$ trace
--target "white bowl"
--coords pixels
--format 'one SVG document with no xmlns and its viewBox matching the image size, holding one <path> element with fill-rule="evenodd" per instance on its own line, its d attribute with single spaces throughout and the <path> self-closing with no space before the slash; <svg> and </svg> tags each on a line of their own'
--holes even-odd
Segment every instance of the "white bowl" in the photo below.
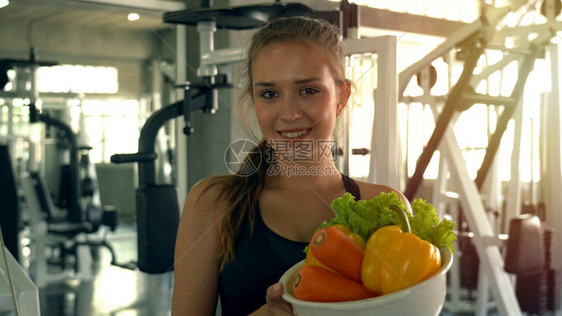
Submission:
<svg viewBox="0 0 562 316">
<path fill-rule="evenodd" d="M 418 315 L 422 316 L 439 315 L 444 303 L 446 295 L 446 274 L 452 265 L 453 257 L 451 251 L 447 248 L 440 249 L 442 260 L 442 267 L 434 276 L 415 285 L 400 291 L 372 298 L 347 302 L 327 303 L 306 301 L 295 298 L 292 292 L 292 283 L 294 278 L 294 274 L 305 264 L 304 260 L 298 263 L 284 273 L 280 280 L 284 285 L 285 290 L 282 297 L 293 306 L 293 309 L 297 316 L 314 316 L 318 315 L 327 316 L 344 316 L 348 315 L 352 316 L 375 315 Z"/>
</svg>

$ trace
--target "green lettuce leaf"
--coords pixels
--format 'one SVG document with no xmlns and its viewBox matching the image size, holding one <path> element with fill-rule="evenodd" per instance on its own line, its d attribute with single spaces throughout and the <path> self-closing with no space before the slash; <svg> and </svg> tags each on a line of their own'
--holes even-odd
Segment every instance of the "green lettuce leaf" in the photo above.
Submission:
<svg viewBox="0 0 562 316">
<path fill-rule="evenodd" d="M 382 193 L 378 196 L 370 200 L 363 200 L 355 201 L 355 199 L 350 193 L 346 193 L 341 197 L 334 200 L 331 204 L 331 209 L 335 212 L 335 217 L 328 223 L 324 223 L 321 227 L 339 223 L 347 225 L 355 233 L 359 235 L 366 241 L 372 233 L 381 227 L 389 225 L 394 225 L 398 224 L 398 217 L 395 212 L 389 209 L 389 205 L 394 204 L 404 207 L 404 204 L 400 198 L 394 191 L 390 193 Z"/>
<path fill-rule="evenodd" d="M 406 208 L 401 198 L 394 192 L 383 193 L 369 200 L 362 200 L 356 201 L 349 192 L 331 202 L 331 208 L 336 216 L 329 222 L 324 222 L 319 228 L 336 224 L 345 224 L 354 232 L 367 241 L 370 235 L 383 226 L 392 225 L 400 225 L 398 216 L 393 210 L 389 209 L 389 205 L 393 204 Z M 454 222 L 446 219 L 440 220 L 436 210 L 431 204 L 422 199 L 417 199 L 412 202 L 412 208 L 414 215 L 408 214 L 410 225 L 414 234 L 438 247 L 448 247 L 454 253 L 455 249 L 451 245 L 457 238 L 454 232 L 456 225 Z"/>
<path fill-rule="evenodd" d="M 457 236 L 454 232 L 456 225 L 453 221 L 446 219 L 440 220 L 434 206 L 422 199 L 415 199 L 412 203 L 413 216 L 409 216 L 410 225 L 413 233 L 422 239 L 430 242 L 439 248 L 444 247 L 448 247 L 454 254 L 455 250 L 452 245 L 453 241 L 457 240 Z"/>
</svg>

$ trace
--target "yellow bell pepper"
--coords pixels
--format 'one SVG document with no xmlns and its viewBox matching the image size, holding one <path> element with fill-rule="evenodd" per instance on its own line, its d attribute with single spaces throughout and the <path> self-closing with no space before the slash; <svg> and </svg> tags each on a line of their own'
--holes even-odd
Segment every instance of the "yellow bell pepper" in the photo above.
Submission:
<svg viewBox="0 0 562 316">
<path fill-rule="evenodd" d="M 412 233 L 405 211 L 396 205 L 391 205 L 390 208 L 397 212 L 402 224 L 402 228 L 393 225 L 383 227 L 374 232 L 368 239 L 362 266 L 362 282 L 368 290 L 382 294 L 392 293 L 414 285 L 434 275 L 441 268 L 441 256 L 438 248 L 429 242 L 421 239 Z"/>
</svg>

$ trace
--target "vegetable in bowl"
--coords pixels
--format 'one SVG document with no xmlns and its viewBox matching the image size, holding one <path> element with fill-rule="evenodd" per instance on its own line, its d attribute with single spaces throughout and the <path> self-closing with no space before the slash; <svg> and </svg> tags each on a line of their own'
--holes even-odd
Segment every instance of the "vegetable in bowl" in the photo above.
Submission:
<svg viewBox="0 0 562 316">
<path fill-rule="evenodd" d="M 423 199 L 417 199 L 412 202 L 413 215 L 405 211 L 403 202 L 395 192 L 381 194 L 373 199 L 356 201 L 352 195 L 347 193 L 332 202 L 331 207 L 335 214 L 333 219 L 318 226 L 306 250 L 305 272 L 298 271 L 292 286 L 296 298 L 312 301 L 336 301 L 359 300 L 366 297 L 385 295 L 406 289 L 432 277 L 442 268 L 442 250 L 446 249 L 451 254 L 455 253 L 452 243 L 457 238 L 454 232 L 455 223 L 447 219 L 440 220 L 435 208 Z M 353 295 L 341 296 L 342 288 L 348 288 Z M 321 282 L 326 283 L 326 279 L 332 279 L 324 286 L 322 291 L 315 290 Z M 348 279 L 339 281 L 339 276 Z"/>
<path fill-rule="evenodd" d="M 355 201 L 355 199 L 350 193 L 346 193 L 342 196 L 334 200 L 331 204 L 331 209 L 335 212 L 335 217 L 329 222 L 325 222 L 317 229 L 338 224 L 343 224 L 347 226 L 354 232 L 366 240 L 377 230 L 382 227 L 392 225 L 401 225 L 400 219 L 396 212 L 390 209 L 390 205 L 396 205 L 402 208 L 405 207 L 404 203 L 394 191 L 389 193 L 381 193 L 380 195 L 369 200 L 363 200 Z M 434 206 L 422 199 L 415 199 L 412 203 L 412 209 L 415 214 L 407 214 L 408 219 L 413 234 L 435 245 L 437 248 L 446 247 L 454 254 L 455 250 L 451 244 L 458 238 L 454 232 L 456 224 L 452 221 L 447 219 L 440 219 Z"/>
</svg>

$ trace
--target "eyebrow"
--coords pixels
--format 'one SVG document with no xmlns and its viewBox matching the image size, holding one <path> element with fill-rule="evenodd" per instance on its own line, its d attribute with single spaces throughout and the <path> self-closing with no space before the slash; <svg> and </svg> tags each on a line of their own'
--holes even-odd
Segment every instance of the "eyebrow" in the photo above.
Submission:
<svg viewBox="0 0 562 316">
<path fill-rule="evenodd" d="M 296 80 L 293 82 L 296 84 L 304 84 L 314 82 L 319 82 L 324 81 L 320 78 L 312 77 L 314 78 L 308 78 Z M 253 84 L 255 85 L 253 86 L 271 87 L 276 85 L 275 83 L 269 82 L 257 82 Z"/>
</svg>

